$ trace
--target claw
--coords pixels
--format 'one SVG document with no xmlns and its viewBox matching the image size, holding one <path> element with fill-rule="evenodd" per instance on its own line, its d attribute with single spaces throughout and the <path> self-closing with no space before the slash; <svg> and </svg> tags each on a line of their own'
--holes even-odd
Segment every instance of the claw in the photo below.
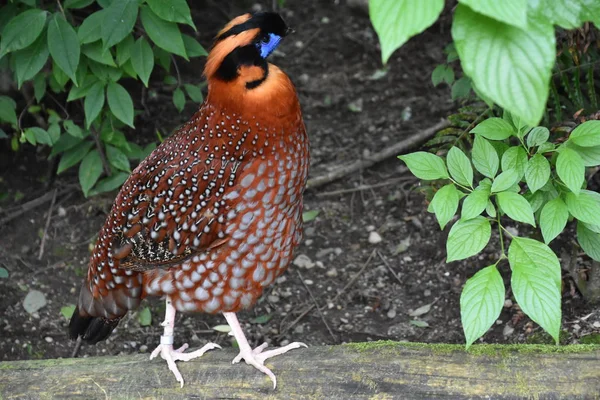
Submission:
<svg viewBox="0 0 600 400">
<path fill-rule="evenodd" d="M 172 345 L 165 344 L 161 344 L 154 349 L 150 356 L 150 361 L 160 354 L 163 359 L 167 361 L 168 368 L 174 375 L 176 379 L 180 384 L 183 389 L 184 384 L 184 380 L 176 365 L 175 361 L 188 361 L 201 356 L 208 351 L 217 348 L 221 349 L 220 345 L 213 343 L 208 343 L 200 349 L 190 353 L 183 353 L 190 346 L 186 343 L 176 350 L 174 350 Z"/>
</svg>

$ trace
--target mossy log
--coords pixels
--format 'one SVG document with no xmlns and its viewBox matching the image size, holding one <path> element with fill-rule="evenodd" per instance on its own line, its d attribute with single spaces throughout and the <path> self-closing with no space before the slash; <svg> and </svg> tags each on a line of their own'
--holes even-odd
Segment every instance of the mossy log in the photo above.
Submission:
<svg viewBox="0 0 600 400">
<path fill-rule="evenodd" d="M 435 345 L 387 342 L 375 342 L 294 350 L 267 363 L 278 377 L 278 387 L 274 391 L 269 378 L 248 365 L 231 365 L 231 361 L 236 354 L 234 349 L 210 351 L 200 359 L 178 364 L 186 383 L 181 389 L 163 360 L 148 361 L 148 355 L 5 362 L 0 362 L 0 399 L 203 399 L 226 398 L 263 399 L 402 399 L 468 398 L 517 399 L 600 399 L 600 345 L 587 345 L 559 347 L 536 345 L 475 345 L 468 352 L 460 345 Z"/>
</svg>

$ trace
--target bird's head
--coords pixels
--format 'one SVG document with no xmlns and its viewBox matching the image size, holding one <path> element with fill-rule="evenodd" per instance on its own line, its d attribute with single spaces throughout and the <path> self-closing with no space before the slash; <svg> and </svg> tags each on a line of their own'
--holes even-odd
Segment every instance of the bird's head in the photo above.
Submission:
<svg viewBox="0 0 600 400">
<path fill-rule="evenodd" d="M 268 56 L 275 50 L 282 40 L 291 30 L 279 14 L 272 12 L 260 12 L 252 14 L 245 14 L 235 18 L 224 27 L 217 35 L 213 46 L 208 56 L 204 72 L 209 82 L 217 80 L 237 85 L 242 84 L 248 89 L 257 88 L 267 79 L 269 72 Z"/>
</svg>

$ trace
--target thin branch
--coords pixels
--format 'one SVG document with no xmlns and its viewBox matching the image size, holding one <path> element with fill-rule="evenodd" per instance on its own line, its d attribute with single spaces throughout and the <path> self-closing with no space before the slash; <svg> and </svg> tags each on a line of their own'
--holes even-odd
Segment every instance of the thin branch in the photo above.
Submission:
<svg viewBox="0 0 600 400">
<path fill-rule="evenodd" d="M 23 204 L 11 214 L 6 216 L 0 220 L 0 227 L 12 220 L 27 212 L 40 206 L 53 198 L 53 192 L 49 192 L 38 198 Z M 74 190 L 76 186 L 69 186 L 69 187 L 60 191 L 56 196 L 59 197 L 64 195 Z"/>
<path fill-rule="evenodd" d="M 352 188 L 337 190 L 328 192 L 318 193 L 317 192 L 316 197 L 327 197 L 334 196 L 351 193 L 383 187 L 405 181 L 414 181 L 418 179 L 412 176 L 408 176 L 406 177 L 397 177 L 386 181 L 371 185 L 362 185 Z M 401 166 L 399 174 L 402 174 L 408 171 L 408 168 Z"/>
<path fill-rule="evenodd" d="M 338 339 L 332 330 L 320 309 L 318 304 L 316 300 L 308 286 L 305 282 L 304 279 L 299 270 L 296 270 L 297 273 L 301 281 L 309 295 L 323 322 L 334 341 L 334 343 L 337 343 Z"/>
<path fill-rule="evenodd" d="M 404 152 L 436 133 L 436 132 L 449 126 L 450 124 L 448 120 L 443 119 L 435 125 L 419 132 L 406 139 L 394 144 L 379 152 L 372 155 L 368 158 L 351 163 L 331 171 L 323 175 L 310 179 L 307 184 L 307 189 L 314 189 L 337 180 L 361 170 L 368 168 L 388 158 L 395 156 Z"/>
<path fill-rule="evenodd" d="M 107 176 L 111 176 L 111 170 L 109 165 L 101 143 L 100 140 L 99 136 L 96 130 L 92 125 L 90 129 L 91 134 L 94 139 L 103 167 L 104 172 Z"/>
<path fill-rule="evenodd" d="M 41 241 L 40 248 L 38 256 L 38 260 L 41 260 L 44 252 L 44 249 L 47 236 L 47 233 L 49 226 L 54 205 L 56 200 L 57 193 L 58 189 L 54 189 L 52 200 L 49 208 L 45 226 L 43 234 Z"/>
</svg>

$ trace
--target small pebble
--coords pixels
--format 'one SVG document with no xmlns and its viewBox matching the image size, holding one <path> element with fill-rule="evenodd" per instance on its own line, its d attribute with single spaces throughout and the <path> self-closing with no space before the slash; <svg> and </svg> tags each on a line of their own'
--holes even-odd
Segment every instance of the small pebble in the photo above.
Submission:
<svg viewBox="0 0 600 400">
<path fill-rule="evenodd" d="M 513 303 L 511 299 L 506 299 L 504 303 L 504 307 L 507 308 L 509 308 L 513 306 Z"/>
<path fill-rule="evenodd" d="M 336 268 L 330 268 L 326 273 L 327 276 L 330 277 L 334 277 L 338 276 L 338 273 Z"/>
<path fill-rule="evenodd" d="M 312 280 L 308 279 L 303 281 L 306 285 L 310 285 L 309 286 L 314 284 L 314 282 Z"/>
<path fill-rule="evenodd" d="M 425 291 L 424 289 L 424 296 L 426 297 L 431 296 L 431 291 L 430 289 L 426 289 Z"/>
<path fill-rule="evenodd" d="M 51 343 L 53 342 L 53 338 L 49 336 L 47 336 L 44 338 L 47 343 Z"/>
<path fill-rule="evenodd" d="M 513 327 L 509 325 L 505 325 L 505 326 L 503 330 L 503 335 L 505 336 L 509 336 L 513 334 L 514 330 L 514 328 Z"/>
<path fill-rule="evenodd" d="M 139 347 L 139 351 L 142 352 L 146 352 L 148 350 L 148 346 L 146 345 L 142 345 Z"/>
<path fill-rule="evenodd" d="M 375 231 L 371 231 L 368 239 L 369 243 L 374 244 L 380 243 L 383 240 L 381 236 Z"/>
<path fill-rule="evenodd" d="M 387 316 L 390 320 L 391 319 L 395 318 L 397 314 L 395 309 L 392 309 L 387 312 Z"/>
<path fill-rule="evenodd" d="M 268 301 L 272 303 L 276 303 L 279 302 L 280 299 L 279 296 L 275 295 L 269 295 L 267 299 L 268 299 Z"/>
<path fill-rule="evenodd" d="M 312 261 L 307 255 L 303 254 L 300 254 L 294 259 L 293 264 L 296 266 L 300 268 L 304 268 L 309 269 L 313 268 L 315 265 Z"/>
<path fill-rule="evenodd" d="M 596 328 L 600 328 L 600 321 L 595 321 L 593 324 L 594 327 Z"/>
</svg>

